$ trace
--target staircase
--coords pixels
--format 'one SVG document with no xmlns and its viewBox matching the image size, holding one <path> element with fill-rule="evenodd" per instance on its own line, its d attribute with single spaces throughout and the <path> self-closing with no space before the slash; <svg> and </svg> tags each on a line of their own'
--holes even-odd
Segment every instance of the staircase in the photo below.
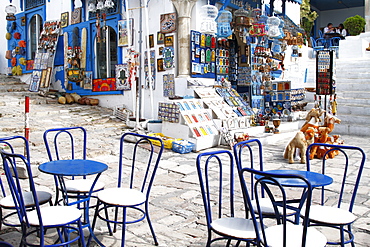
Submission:
<svg viewBox="0 0 370 247">
<path fill-rule="evenodd" d="M 370 71 L 369 58 L 360 58 L 358 59 L 338 59 L 336 62 L 337 88 L 336 90 L 337 94 L 338 112 L 337 117 L 342 120 L 341 124 L 336 125 L 332 134 L 341 134 L 365 136 L 370 136 Z"/>
</svg>

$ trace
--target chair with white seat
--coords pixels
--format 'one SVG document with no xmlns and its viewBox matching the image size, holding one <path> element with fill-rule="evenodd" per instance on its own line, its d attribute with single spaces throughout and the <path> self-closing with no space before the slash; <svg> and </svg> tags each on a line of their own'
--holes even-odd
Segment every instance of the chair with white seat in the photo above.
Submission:
<svg viewBox="0 0 370 247">
<path fill-rule="evenodd" d="M 125 246 L 126 224 L 136 223 L 141 221 L 146 218 L 152 235 L 154 240 L 154 244 L 158 246 L 158 242 L 151 221 L 149 213 L 149 204 L 150 194 L 161 157 L 163 152 L 164 146 L 162 140 L 156 137 L 148 136 L 135 133 L 124 133 L 120 140 L 120 151 L 118 172 L 117 187 L 113 188 L 107 188 L 99 192 L 97 196 L 98 200 L 92 225 L 93 230 L 98 218 L 108 223 L 108 229 L 111 236 L 113 234 L 109 223 L 113 223 L 114 227 L 113 232 L 115 232 L 117 224 L 122 225 L 122 233 L 121 246 Z M 113 209 L 115 215 L 111 216 L 108 213 L 109 209 Z M 125 160 L 125 156 L 129 158 L 130 160 Z M 153 145 L 158 143 L 159 147 Z M 120 219 L 118 216 L 119 212 L 121 215 Z"/>
<path fill-rule="evenodd" d="M 3 196 L 0 200 L 0 230 L 1 228 L 1 223 L 7 226 L 19 227 L 22 224 L 19 222 L 16 223 L 12 221 L 12 216 L 16 215 L 16 208 L 13 199 L 11 195 L 7 195 L 6 192 L 9 188 L 4 189 L 4 185 L 0 177 L 1 190 Z M 5 150 L 10 153 L 24 153 L 26 158 L 29 163 L 30 161 L 30 153 L 28 140 L 22 136 L 12 136 L 0 138 L 0 149 Z M 48 192 L 44 191 L 37 191 L 37 194 L 40 205 L 48 203 L 52 206 L 52 194 Z M 32 194 L 30 191 L 23 191 L 23 199 L 27 210 L 31 209 L 35 206 Z M 3 210 L 8 210 L 11 211 L 3 216 Z"/>
<path fill-rule="evenodd" d="M 30 164 L 27 158 L 20 154 L 8 153 L 0 149 L 4 170 L 12 197 L 21 226 L 22 230 L 22 237 L 20 246 L 69 246 L 70 244 L 78 241 L 81 247 L 85 245 L 81 219 L 82 214 L 80 210 L 71 206 L 51 206 L 41 207 L 38 198 L 33 178 Z M 29 210 L 24 199 L 24 191 L 30 191 L 34 200 L 34 209 Z M 17 167 L 24 167 L 28 176 L 27 182 L 21 181 L 19 175 Z M 67 233 L 72 230 L 77 235 L 71 235 Z M 49 241 L 55 242 L 55 244 L 48 244 Z M 57 235 L 51 230 L 56 229 Z M 52 238 L 50 241 L 48 238 Z"/>
<path fill-rule="evenodd" d="M 208 234 L 206 246 L 209 247 L 213 242 L 222 240 L 227 242 L 228 247 L 234 240 L 239 245 L 241 240 L 249 244 L 259 243 L 254 226 L 258 225 L 248 218 L 248 211 L 243 203 L 244 210 L 240 213 L 243 215 L 237 216 L 235 211 L 234 178 L 237 174 L 234 174 L 234 165 L 232 153 L 226 150 L 207 152 L 199 154 L 196 161 L 197 170 L 206 218 Z M 213 237 L 214 233 L 218 236 Z"/>
<path fill-rule="evenodd" d="M 344 246 L 350 243 L 354 247 L 354 235 L 351 229 L 352 224 L 357 218 L 353 211 L 354 205 L 366 159 L 366 155 L 360 147 L 318 143 L 312 143 L 307 149 L 307 154 L 309 155 L 312 147 L 316 146 L 323 151 L 323 160 L 318 164 L 314 165 L 313 161 L 307 159 L 307 171 L 315 170 L 327 175 L 333 175 L 334 182 L 331 186 L 336 189 L 331 190 L 329 185 L 320 189 L 320 198 L 319 205 L 315 205 L 311 206 L 310 219 L 310 225 L 316 226 L 327 227 L 338 230 L 340 239 L 329 239 L 328 244 Z M 357 160 L 351 161 L 349 157 L 359 157 L 360 161 Z"/>
<path fill-rule="evenodd" d="M 263 148 L 261 142 L 257 139 L 252 139 L 244 141 L 238 143 L 233 146 L 233 151 L 236 164 L 239 172 L 245 167 L 261 171 L 263 171 L 263 165 L 264 161 L 263 154 Z M 262 190 L 260 196 L 259 194 L 261 208 L 265 216 L 275 217 L 273 206 L 269 198 L 266 198 Z M 250 187 L 250 191 L 254 191 L 254 183 L 255 177 L 251 174 L 249 186 Z M 254 211 L 257 211 L 256 201 L 253 193 L 251 193 L 251 199 Z M 296 211 L 288 209 L 288 214 L 291 215 L 296 214 Z"/>
<path fill-rule="evenodd" d="M 263 172 L 248 168 L 243 168 L 239 173 L 241 183 L 248 207 L 252 209 L 251 193 L 255 194 L 257 207 L 257 211 L 251 209 L 250 213 L 252 221 L 256 224 L 255 229 L 257 229 L 256 234 L 258 238 L 257 246 L 282 247 L 321 247 L 326 246 L 326 237 L 316 229 L 308 226 L 309 222 L 309 218 L 304 218 L 302 224 L 292 224 L 288 212 L 288 201 L 297 195 L 295 191 L 282 185 L 280 182 L 289 179 L 294 179 L 298 180 L 305 185 L 306 191 L 302 195 L 300 204 L 304 205 L 303 210 L 307 216 L 309 216 L 312 196 L 312 188 L 310 182 L 302 176 L 290 174 L 278 174 L 270 172 Z M 264 190 L 274 209 L 275 216 L 272 220 L 271 217 L 266 217 L 263 213 L 260 197 L 258 196 L 260 190 Z M 249 191 L 246 182 L 252 174 L 256 179 L 254 191 Z"/>
<path fill-rule="evenodd" d="M 57 128 L 46 130 L 43 135 L 43 138 L 47 153 L 50 161 L 66 159 L 86 159 L 87 155 L 87 132 L 85 128 L 81 127 L 66 127 L 64 128 Z M 69 180 L 65 180 L 65 186 L 67 190 L 66 192 L 62 191 L 62 195 L 65 197 L 79 199 L 87 197 L 94 181 L 93 179 L 89 179 L 85 177 L 82 179 L 75 179 L 73 178 Z M 55 203 L 56 205 L 60 203 L 59 194 L 61 191 L 58 181 L 57 176 L 54 177 L 56 188 L 56 194 Z M 97 181 L 94 187 L 93 193 L 101 190 L 104 189 L 105 184 L 103 182 Z M 63 193 L 68 193 L 64 195 Z M 91 196 L 94 197 L 94 194 Z"/>
</svg>

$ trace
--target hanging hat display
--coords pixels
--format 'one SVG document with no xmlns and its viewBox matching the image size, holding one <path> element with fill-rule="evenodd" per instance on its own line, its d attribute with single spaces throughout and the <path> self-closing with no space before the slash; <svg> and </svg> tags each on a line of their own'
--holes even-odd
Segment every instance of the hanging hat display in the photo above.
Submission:
<svg viewBox="0 0 370 247">
<path fill-rule="evenodd" d="M 21 40 L 18 42 L 18 46 L 21 47 L 25 48 L 26 46 L 26 41 L 25 40 Z"/>
<path fill-rule="evenodd" d="M 11 33 L 7 32 L 5 37 L 6 37 L 7 40 L 10 40 L 12 37 Z"/>
<path fill-rule="evenodd" d="M 23 74 L 23 71 L 20 65 L 16 66 L 13 66 L 12 70 L 12 74 L 16 76 L 18 75 L 19 76 Z"/>
<path fill-rule="evenodd" d="M 15 32 L 13 35 L 14 38 L 18 40 L 21 39 L 21 34 L 19 32 Z"/>
<path fill-rule="evenodd" d="M 219 37 L 227 37 L 231 35 L 232 33 L 230 23 L 232 20 L 232 15 L 230 11 L 225 10 L 221 10 L 220 12 L 219 10 L 219 15 L 217 18 L 217 34 L 215 34 Z"/>
<path fill-rule="evenodd" d="M 19 63 L 22 65 L 26 65 L 27 64 L 27 60 L 23 57 L 22 56 L 19 60 Z"/>
<path fill-rule="evenodd" d="M 17 60 L 16 57 L 13 57 L 11 60 L 11 64 L 13 67 L 17 64 Z"/>
</svg>

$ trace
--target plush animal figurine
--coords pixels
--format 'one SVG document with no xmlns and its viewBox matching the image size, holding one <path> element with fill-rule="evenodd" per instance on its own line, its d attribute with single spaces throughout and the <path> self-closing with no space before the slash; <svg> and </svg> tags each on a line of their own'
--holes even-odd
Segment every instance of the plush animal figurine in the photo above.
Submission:
<svg viewBox="0 0 370 247">
<path fill-rule="evenodd" d="M 327 127 L 330 128 L 329 134 L 330 133 L 332 132 L 334 128 L 334 124 L 340 124 L 341 122 L 341 120 L 333 115 L 327 113 L 324 119 L 323 127 Z"/>
<path fill-rule="evenodd" d="M 328 139 L 329 135 L 330 130 L 331 131 L 329 127 L 319 127 L 317 133 L 318 133 L 318 137 L 315 140 L 316 143 L 326 143 Z M 313 146 L 310 151 L 310 157 L 309 157 L 311 160 L 314 159 L 315 155 L 317 154 L 318 146 Z M 317 158 L 321 158 L 322 156 L 321 157 L 317 157 Z M 322 149 L 321 151 L 323 151 Z"/>
<path fill-rule="evenodd" d="M 308 113 L 306 117 L 306 121 L 303 125 L 301 129 L 302 132 L 306 132 L 309 126 L 310 127 L 318 128 L 319 127 L 318 123 L 321 122 L 320 116 L 321 118 L 321 116 L 325 111 L 318 108 L 312 108 Z"/>
<path fill-rule="evenodd" d="M 313 143 L 315 134 L 315 129 L 311 127 L 307 129 L 306 133 L 301 132 L 303 131 L 298 131 L 294 138 L 293 138 L 287 146 L 284 153 L 284 158 L 287 159 L 290 164 L 294 164 L 294 158 L 296 150 L 299 149 L 300 151 L 301 163 L 304 164 L 306 163 L 306 151 L 309 144 Z"/>
</svg>

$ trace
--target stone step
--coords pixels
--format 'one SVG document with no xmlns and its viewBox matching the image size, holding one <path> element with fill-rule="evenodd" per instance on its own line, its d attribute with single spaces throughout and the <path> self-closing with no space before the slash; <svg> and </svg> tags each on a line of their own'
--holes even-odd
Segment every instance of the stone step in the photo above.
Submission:
<svg viewBox="0 0 370 247">
<path fill-rule="evenodd" d="M 344 98 L 340 96 L 342 94 L 338 94 L 338 96 L 337 101 L 338 105 L 353 107 L 357 107 L 356 106 L 360 107 L 364 107 L 368 109 L 370 105 L 370 99 L 362 98 Z"/>
<path fill-rule="evenodd" d="M 342 121 L 341 124 L 358 125 L 366 125 L 366 124 L 370 126 L 368 123 L 370 122 L 370 115 L 362 115 L 354 113 L 344 113 L 344 109 L 340 108 L 339 110 L 338 108 L 338 113 L 337 117 Z"/>
<path fill-rule="evenodd" d="M 343 104 L 345 105 L 338 104 L 338 114 L 351 115 L 352 118 L 354 118 L 357 116 L 370 116 L 370 107 L 366 106 L 367 105 L 353 104 Z"/>
<path fill-rule="evenodd" d="M 370 73 L 368 72 L 349 71 L 344 71 L 338 72 L 338 70 L 337 69 L 336 76 L 338 80 L 338 78 L 353 79 L 370 79 Z"/>
<path fill-rule="evenodd" d="M 347 135 L 362 136 L 366 136 L 366 137 L 370 136 L 370 126 L 367 124 L 356 124 L 346 123 L 342 123 L 337 125 L 336 125 L 332 133 L 331 134 Z"/>
<path fill-rule="evenodd" d="M 370 83 L 366 82 L 363 81 L 365 80 L 355 79 L 345 79 L 347 80 L 339 79 L 341 80 L 337 80 L 337 91 L 338 93 L 348 91 L 370 91 Z"/>
<path fill-rule="evenodd" d="M 339 93 L 342 98 L 364 99 L 370 99 L 370 91 L 338 91 L 337 89 L 338 95 Z"/>
</svg>

